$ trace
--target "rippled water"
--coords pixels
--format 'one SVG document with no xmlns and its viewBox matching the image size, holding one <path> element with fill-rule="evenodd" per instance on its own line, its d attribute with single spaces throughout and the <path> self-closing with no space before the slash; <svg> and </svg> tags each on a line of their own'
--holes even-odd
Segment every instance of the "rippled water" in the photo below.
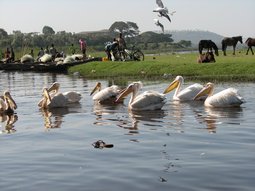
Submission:
<svg viewBox="0 0 255 191">
<path fill-rule="evenodd" d="M 255 85 L 251 83 L 229 83 L 217 84 L 215 92 L 230 86 L 237 88 L 246 101 L 240 109 L 205 109 L 202 104 L 183 103 L 179 104 L 171 101 L 172 93 L 167 95 L 168 101 L 161 111 L 136 113 L 129 113 L 127 109 L 128 98 L 123 105 L 103 106 L 94 104 L 89 94 L 97 80 L 87 80 L 74 76 L 58 75 L 43 73 L 22 73 L 14 72 L 10 73 L 0 72 L 0 92 L 9 89 L 18 106 L 17 113 L 12 120 L 17 120 L 13 125 L 5 118 L 1 118 L 0 150 L 0 190 L 22 190 L 26 191 L 43 190 L 109 190 L 113 191 L 148 190 L 214 190 L 249 191 L 254 190 L 255 164 L 255 143 L 254 118 L 255 106 L 254 91 Z M 38 109 L 37 104 L 41 97 L 42 87 L 47 86 L 55 81 L 61 82 L 61 92 L 72 90 L 79 91 L 83 97 L 80 104 L 64 109 L 59 109 L 44 113 Z M 152 89 L 162 92 L 169 83 L 163 82 L 144 82 L 143 91 Z M 95 149 L 92 144 L 99 139 L 115 146 L 112 148 Z M 104 87 L 108 85 L 108 81 L 102 80 Z M 193 82 L 188 82 L 184 85 L 189 85 Z"/>
</svg>

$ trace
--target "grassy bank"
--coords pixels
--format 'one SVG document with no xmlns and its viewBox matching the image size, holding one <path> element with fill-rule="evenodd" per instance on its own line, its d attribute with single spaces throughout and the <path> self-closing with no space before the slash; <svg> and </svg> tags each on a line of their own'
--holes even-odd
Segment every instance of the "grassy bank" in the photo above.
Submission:
<svg viewBox="0 0 255 191">
<path fill-rule="evenodd" d="M 208 63 L 198 64 L 197 59 L 198 53 L 180 54 L 159 55 L 147 56 L 145 57 L 145 61 L 137 62 L 92 62 L 85 65 L 76 66 L 69 69 L 69 73 L 78 72 L 83 76 L 89 78 L 125 77 L 129 77 L 137 79 L 152 78 L 152 79 L 167 78 L 178 75 L 182 75 L 186 78 L 192 79 L 209 80 L 222 80 L 226 81 L 230 80 L 235 81 L 248 81 L 255 80 L 255 56 L 250 55 L 248 56 L 242 52 L 234 56 L 229 53 L 228 56 L 222 56 L 222 54 L 216 58 L 216 63 Z"/>
</svg>

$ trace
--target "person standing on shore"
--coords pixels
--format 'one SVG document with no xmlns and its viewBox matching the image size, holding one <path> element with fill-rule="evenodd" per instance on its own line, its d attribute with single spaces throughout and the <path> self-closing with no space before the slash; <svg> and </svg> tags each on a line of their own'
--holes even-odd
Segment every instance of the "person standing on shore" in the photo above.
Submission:
<svg viewBox="0 0 255 191">
<path fill-rule="evenodd" d="M 80 45 L 80 49 L 83 55 L 83 59 L 86 59 L 87 55 L 86 57 L 86 52 L 87 46 L 86 41 L 85 41 L 82 39 L 79 40 Z"/>
</svg>

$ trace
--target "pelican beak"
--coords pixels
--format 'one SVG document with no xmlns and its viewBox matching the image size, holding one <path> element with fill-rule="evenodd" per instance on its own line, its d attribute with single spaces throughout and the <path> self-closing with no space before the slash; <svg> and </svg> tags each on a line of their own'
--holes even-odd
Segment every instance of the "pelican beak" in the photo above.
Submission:
<svg viewBox="0 0 255 191">
<path fill-rule="evenodd" d="M 179 81 L 175 80 L 165 89 L 166 90 L 162 93 L 165 94 L 171 91 L 176 88 L 177 88 L 178 84 L 179 86 Z"/>
<path fill-rule="evenodd" d="M 7 100 L 10 105 L 11 108 L 13 109 L 17 109 L 17 107 L 16 103 L 13 99 L 9 92 L 5 92 L 4 94 L 4 98 Z"/>
<path fill-rule="evenodd" d="M 192 99 L 196 100 L 200 100 L 198 99 L 204 96 L 208 96 L 208 95 L 211 91 L 212 87 L 210 86 L 206 86 Z"/>
<path fill-rule="evenodd" d="M 49 94 L 49 90 L 46 88 L 43 89 L 43 94 L 46 99 L 50 101 L 51 101 L 51 98 Z"/>
<path fill-rule="evenodd" d="M 115 99 L 115 103 L 123 102 L 121 101 L 128 95 L 133 92 L 133 89 L 130 87 L 127 88 L 122 90 L 120 94 L 118 95 L 116 101 Z"/>
<path fill-rule="evenodd" d="M 94 92 L 98 90 L 99 92 L 101 89 L 101 83 L 99 82 L 98 81 L 96 85 L 90 94 L 90 96 L 94 94 Z"/>
<path fill-rule="evenodd" d="M 60 85 L 59 83 L 55 82 L 50 86 L 52 87 L 48 88 L 48 91 L 49 93 L 53 91 L 58 92 Z"/>
</svg>

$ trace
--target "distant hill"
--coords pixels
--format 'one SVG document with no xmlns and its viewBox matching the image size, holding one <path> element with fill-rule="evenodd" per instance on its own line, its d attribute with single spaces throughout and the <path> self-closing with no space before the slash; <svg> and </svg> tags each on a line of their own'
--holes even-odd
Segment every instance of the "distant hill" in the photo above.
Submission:
<svg viewBox="0 0 255 191">
<path fill-rule="evenodd" d="M 218 45 L 220 45 L 222 40 L 224 37 L 220 35 L 209 31 L 193 30 L 183 30 L 179 31 L 165 31 L 165 33 L 173 34 L 172 35 L 172 40 L 173 38 L 174 42 L 178 42 L 182 40 L 192 41 L 192 46 L 197 46 L 200 40 L 204 39 L 205 40 L 209 39 L 213 41 Z"/>
</svg>

